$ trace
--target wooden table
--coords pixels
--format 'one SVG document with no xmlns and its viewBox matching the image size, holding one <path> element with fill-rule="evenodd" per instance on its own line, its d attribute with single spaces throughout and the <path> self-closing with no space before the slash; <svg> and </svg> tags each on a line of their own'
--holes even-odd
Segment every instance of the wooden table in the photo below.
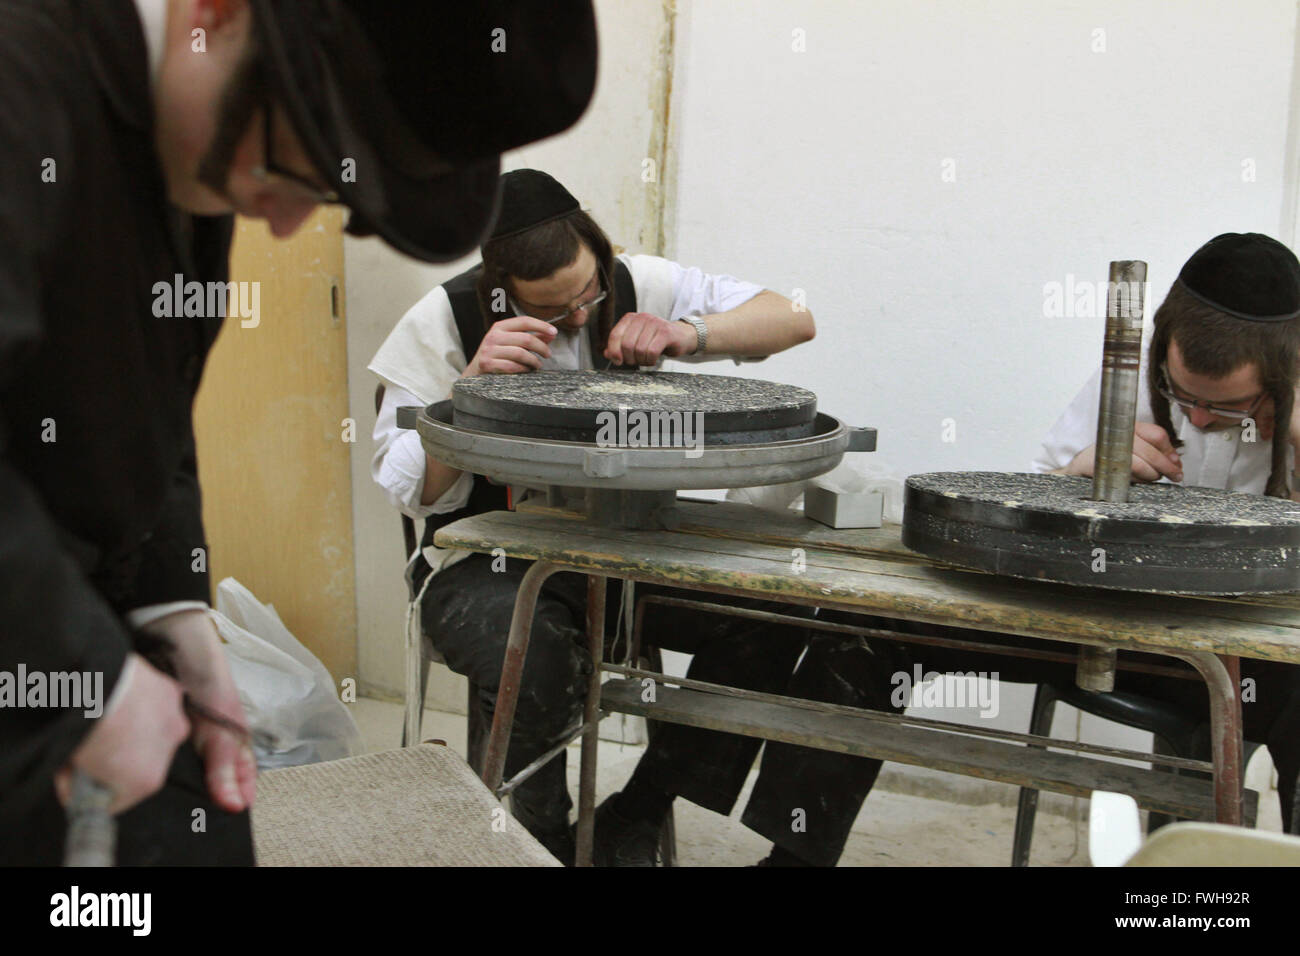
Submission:
<svg viewBox="0 0 1300 956">
<path fill-rule="evenodd" d="M 1292 595 L 1230 599 L 1160 596 L 1023 581 L 942 565 L 902 548 L 897 526 L 865 530 L 832 530 L 792 512 L 783 516 L 738 504 L 681 501 L 677 509 L 680 522 L 675 531 L 631 531 L 593 526 L 577 513 L 541 508 L 484 514 L 446 525 L 435 534 L 436 546 L 489 553 L 498 547 L 511 557 L 534 561 L 518 592 L 484 772 L 488 788 L 499 789 L 533 613 L 542 582 L 553 573 L 567 570 L 588 574 L 588 640 L 594 663 L 584 717 L 578 835 L 578 862 L 590 860 L 606 579 L 613 578 L 1016 635 L 1052 641 L 1148 652 L 1185 660 L 1200 673 L 1210 691 L 1214 785 L 1212 817 L 1223 823 L 1241 822 L 1241 709 L 1238 660 L 1240 656 L 1300 663 L 1300 597 Z M 711 710 L 696 697 L 673 707 L 655 706 L 654 717 L 905 762 L 1083 795 L 1096 788 L 1125 790 L 1150 770 L 1023 746 L 1024 735 L 1000 734 L 1004 741 L 964 737 L 960 752 L 936 746 L 934 729 L 917 730 L 922 721 L 871 712 L 800 714 L 794 730 L 774 712 L 798 707 L 788 698 L 752 694 L 744 712 L 718 720 L 700 712 Z M 1175 776 L 1168 804 L 1149 803 L 1199 815 L 1195 780 Z M 605 697 L 621 709 L 635 710 L 635 693 L 610 687 Z M 1074 749 L 1098 753 L 1119 752 L 1085 745 Z"/>
</svg>

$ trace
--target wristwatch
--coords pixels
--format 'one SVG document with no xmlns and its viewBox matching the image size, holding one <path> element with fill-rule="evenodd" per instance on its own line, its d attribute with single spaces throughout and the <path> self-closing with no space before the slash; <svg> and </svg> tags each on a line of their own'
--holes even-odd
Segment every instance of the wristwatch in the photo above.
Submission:
<svg viewBox="0 0 1300 956">
<path fill-rule="evenodd" d="M 703 319 L 697 316 L 685 316 L 678 319 L 678 321 L 686 322 L 693 326 L 696 332 L 697 337 L 696 348 L 691 354 L 703 354 L 708 340 L 708 328 Z"/>
</svg>

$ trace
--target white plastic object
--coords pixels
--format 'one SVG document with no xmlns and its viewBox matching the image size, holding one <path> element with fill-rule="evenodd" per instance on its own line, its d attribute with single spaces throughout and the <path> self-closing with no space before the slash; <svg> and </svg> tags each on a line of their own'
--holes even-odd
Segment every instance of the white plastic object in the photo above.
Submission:
<svg viewBox="0 0 1300 956">
<path fill-rule="evenodd" d="M 322 663 L 289 632 L 272 606 L 261 603 L 243 584 L 228 576 L 216 588 L 216 610 L 211 613 L 224 647 L 250 730 L 270 736 L 272 743 L 255 740 L 253 746 L 259 769 L 305 764 L 357 755 L 363 750 L 360 732 L 347 706 L 340 699 L 332 677 Z"/>
<path fill-rule="evenodd" d="M 1129 795 L 1106 791 L 1092 791 L 1089 812 L 1089 855 L 1093 866 L 1102 867 L 1122 866 L 1138 851 L 1142 843 L 1140 814 L 1137 802 Z"/>
</svg>

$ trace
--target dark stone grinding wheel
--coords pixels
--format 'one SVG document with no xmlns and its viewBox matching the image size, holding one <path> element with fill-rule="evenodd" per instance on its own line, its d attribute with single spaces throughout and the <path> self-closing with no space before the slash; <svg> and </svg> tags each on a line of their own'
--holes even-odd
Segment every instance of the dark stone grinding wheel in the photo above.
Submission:
<svg viewBox="0 0 1300 956">
<path fill-rule="evenodd" d="M 1150 592 L 1217 595 L 1300 591 L 1300 503 L 1256 495 L 1166 484 L 1134 484 L 1128 503 L 1091 501 L 1092 480 L 1079 477 L 1012 473 L 950 472 L 915 475 L 907 479 L 902 540 L 908 548 L 951 563 L 1010 576 L 1086 586 Z"/>
<path fill-rule="evenodd" d="M 673 432 L 665 413 L 692 416 L 702 412 L 703 442 L 712 445 L 753 444 L 804 438 L 814 434 L 817 397 L 807 389 L 746 378 L 671 372 L 646 373 L 634 371 L 546 371 L 512 375 L 481 375 L 458 381 L 453 389 L 454 425 L 494 434 L 591 443 L 600 441 L 602 429 L 618 422 L 621 408 L 629 425 L 635 427 L 636 418 L 627 414 L 659 415 L 670 445 Z M 694 428 L 694 417 L 683 427 Z"/>
</svg>

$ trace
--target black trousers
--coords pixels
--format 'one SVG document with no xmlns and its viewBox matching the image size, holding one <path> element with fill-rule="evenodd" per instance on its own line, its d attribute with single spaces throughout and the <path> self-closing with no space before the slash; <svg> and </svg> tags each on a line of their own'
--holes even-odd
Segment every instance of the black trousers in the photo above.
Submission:
<svg viewBox="0 0 1300 956">
<path fill-rule="evenodd" d="M 562 571 L 549 578 L 540 590 L 504 772 L 508 778 L 558 742 L 581 719 L 590 666 L 585 637 L 586 576 Z M 439 573 L 429 586 L 422 604 L 423 631 L 454 671 L 468 677 L 481 690 L 476 705 L 490 727 L 516 593 L 529 562 L 501 559 L 495 572 L 491 556 L 474 555 Z M 782 693 L 808 640 L 807 629 L 651 604 L 646 613 L 644 639 L 647 644 L 693 654 L 690 678 L 765 692 Z M 653 786 L 724 815 L 730 813 L 760 746 L 761 740 L 660 722 L 637 771 Z M 514 813 L 534 835 L 551 835 L 568 827 L 571 804 L 566 785 L 563 753 L 514 791 Z M 773 604 L 639 584 L 635 594 L 670 594 L 747 607 L 790 610 Z M 607 635 L 612 635 L 622 588 L 613 580 L 607 590 Z"/>
<path fill-rule="evenodd" d="M 759 778 L 741 822 L 804 859 L 820 865 L 833 865 L 838 859 L 854 821 L 881 768 L 881 761 L 771 742 L 764 751 Z M 924 672 L 997 672 L 1001 681 L 1013 683 L 1073 683 L 1075 665 L 1026 659 L 980 651 L 904 644 L 822 632 L 813 637 L 786 693 L 792 696 L 884 711 L 902 711 L 891 699 L 897 672 L 911 674 L 918 663 Z M 1242 678 L 1254 681 L 1253 698 L 1242 703 L 1244 739 L 1266 745 L 1277 767 L 1284 825 L 1294 833 L 1293 809 L 1300 766 L 1300 666 L 1242 658 Z M 1204 683 L 1189 666 L 1162 656 L 1120 652 L 1121 659 L 1141 659 L 1186 668 L 1194 680 L 1118 671 L 1116 688 L 1181 706 L 1209 721 L 1209 697 Z M 946 627 L 823 611 L 820 618 L 917 634 L 927 633 L 1004 646 L 1060 649 L 1066 645 L 954 627 Z M 801 811 L 799 829 L 791 826 L 796 812 Z"/>
<path fill-rule="evenodd" d="M 117 817 L 117 866 L 252 866 L 254 861 L 249 812 L 232 814 L 216 806 L 210 799 L 201 759 L 188 739 L 177 751 L 163 789 Z M 47 798 L 32 810 L 19 815 L 0 809 L 0 866 L 61 866 L 68 821 L 52 790 Z"/>
</svg>

